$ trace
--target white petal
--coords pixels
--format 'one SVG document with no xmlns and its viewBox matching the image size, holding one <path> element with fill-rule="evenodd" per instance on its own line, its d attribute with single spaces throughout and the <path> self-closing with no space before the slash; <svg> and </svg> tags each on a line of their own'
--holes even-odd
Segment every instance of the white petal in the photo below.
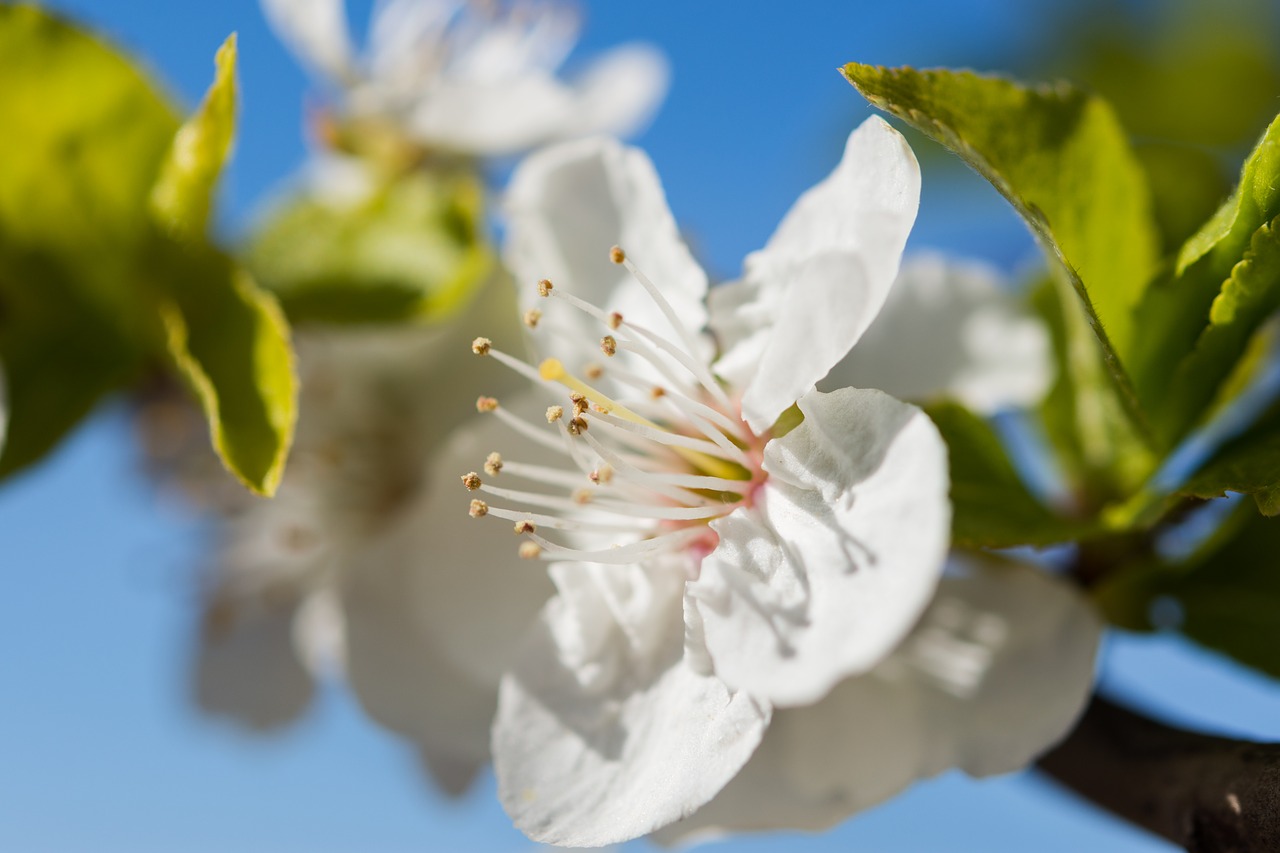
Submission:
<svg viewBox="0 0 1280 853">
<path fill-rule="evenodd" d="M 1032 405 L 1042 397 L 1052 377 L 1048 330 L 1003 286 L 999 272 L 980 263 L 951 261 L 931 253 L 906 260 L 879 316 L 851 352 L 818 385 L 824 390 L 848 386 L 877 388 L 904 399 L 922 401 L 949 396 L 987 415 L 1005 407 Z"/>
<path fill-rule="evenodd" d="M 591 63 L 572 83 L 575 96 L 573 115 L 556 136 L 565 139 L 597 133 L 604 133 L 620 137 L 631 136 L 648 124 L 665 97 L 670 82 L 670 67 L 665 55 L 655 48 L 644 44 L 629 44 L 612 49 Z"/>
<path fill-rule="evenodd" d="M 464 14 L 454 31 L 447 73 L 456 79 L 495 83 L 511 83 L 530 73 L 551 73 L 561 65 L 577 41 L 581 25 L 580 14 L 571 4 L 551 0 L 551 2 L 527 2 L 485 9 L 471 3 L 464 6 Z"/>
<path fill-rule="evenodd" d="M 1086 602 L 1068 586 L 1027 566 L 973 566 L 969 576 L 944 578 L 934 601 L 911 636 L 885 663 L 867 675 L 846 680 L 815 706 L 778 711 L 761 746 L 743 771 L 705 808 L 662 835 L 665 841 L 720 832 L 785 828 L 819 830 L 892 796 L 914 781 L 956 766 L 978 777 L 1018 769 L 1055 743 L 1073 724 L 1090 692 L 1100 624 Z"/>
<path fill-rule="evenodd" d="M 293 619 L 292 632 L 294 644 L 300 657 L 311 673 L 318 678 L 338 678 L 343 674 L 345 667 L 345 624 L 342 606 L 337 590 L 332 585 L 324 585 L 307 595 L 301 602 Z"/>
<path fill-rule="evenodd" d="M 533 71 L 517 79 L 496 82 L 442 79 L 426 89 L 406 120 L 409 132 L 423 143 L 439 148 L 483 156 L 499 156 L 518 153 L 558 136 L 558 129 L 573 113 L 572 93 L 553 76 L 544 72 Z"/>
<path fill-rule="evenodd" d="M 293 622 L 297 601 L 268 603 L 264 600 L 240 600 L 216 596 L 206 609 L 192 674 L 194 699 L 204 712 L 228 717 L 247 728 L 263 731 L 278 728 L 297 719 L 310 704 L 315 687 L 311 674 L 299 656 L 293 637 Z"/>
<path fill-rule="evenodd" d="M 503 680 L 493 743 L 500 798 L 517 826 L 536 841 L 568 846 L 599 846 L 637 837 L 687 815 L 714 796 L 751 755 L 768 723 L 769 709 L 743 693 L 731 691 L 717 678 L 700 673 L 683 661 L 682 567 L 662 563 L 647 567 L 561 564 L 552 567 L 561 595 L 548 604 L 516 670 Z"/>
<path fill-rule="evenodd" d="M 420 745 L 429 766 L 446 770 L 440 784 L 448 790 L 488 761 L 488 731 L 496 703 L 496 688 L 451 664 L 424 634 L 413 608 L 399 603 L 404 591 L 396 582 L 399 578 L 372 571 L 377 565 L 359 566 L 343 596 L 347 646 L 347 681 L 370 718 Z"/>
<path fill-rule="evenodd" d="M 428 85 L 443 61 L 446 48 L 445 37 L 451 23 L 466 6 L 462 0 L 377 0 L 371 17 L 367 42 L 368 77 L 384 86 L 410 93 L 414 88 Z"/>
<path fill-rule="evenodd" d="M 845 677 L 876 666 L 907 633 L 931 597 L 943 565 L 949 540 L 950 513 L 946 448 L 935 427 L 921 411 L 876 391 L 845 389 L 829 394 L 812 392 L 799 400 L 805 419 L 795 430 L 765 446 L 765 467 L 769 476 L 754 505 L 711 523 L 721 538 L 718 546 L 703 562 L 699 579 L 689 585 L 705 623 L 707 642 L 718 675 L 731 685 L 785 707 L 813 703 Z"/>
<path fill-rule="evenodd" d="M 798 198 L 765 248 L 746 258 L 743 281 L 728 287 L 743 289 L 750 295 L 726 294 L 712 303 L 712 323 L 725 353 L 716 370 L 744 391 L 743 412 L 754 430 L 767 429 L 781 412 L 821 379 L 849 350 L 875 318 L 898 271 L 901 255 L 918 207 L 920 181 L 918 164 L 904 138 L 881 120 L 872 117 L 850 135 L 841 162 L 830 176 Z M 751 306 L 748 315 L 740 312 L 744 305 Z"/>
<path fill-rule="evenodd" d="M 336 83 L 344 83 L 352 79 L 355 74 L 353 52 L 343 0 L 261 0 L 261 5 L 268 20 L 277 35 L 295 54 L 300 61 L 326 76 Z"/>
<path fill-rule="evenodd" d="M 509 221 L 504 256 L 517 281 L 524 307 L 537 307 L 545 312 L 536 334 L 540 352 L 576 363 L 600 358 L 596 345 L 607 328 L 563 302 L 539 299 L 534 283 L 544 278 L 607 311 L 615 311 L 657 333 L 676 337 L 660 309 L 624 268 L 609 261 L 610 247 L 619 244 L 656 285 L 687 328 L 696 332 L 705 325 L 706 276 L 682 242 L 652 164 L 644 153 L 604 137 L 557 145 L 528 157 L 513 175 L 505 204 Z"/>
<path fill-rule="evenodd" d="M 348 575 L 345 594 L 349 626 L 348 674 L 363 704 L 378 721 L 424 744 L 447 739 L 455 721 L 475 742 L 485 745 L 499 677 L 515 660 L 521 640 L 554 590 L 541 563 L 519 559 L 512 524 L 497 518 L 471 519 L 467 514 L 471 496 L 462 485 L 459 475 L 482 468 L 489 452 L 500 451 L 509 460 L 546 462 L 545 451 L 507 428 L 495 415 L 476 416 L 438 449 L 429 478 L 430 487 Z M 522 412 L 519 400 L 504 400 L 503 407 Z M 464 700 L 459 708 L 449 694 L 453 690 Z"/>
</svg>

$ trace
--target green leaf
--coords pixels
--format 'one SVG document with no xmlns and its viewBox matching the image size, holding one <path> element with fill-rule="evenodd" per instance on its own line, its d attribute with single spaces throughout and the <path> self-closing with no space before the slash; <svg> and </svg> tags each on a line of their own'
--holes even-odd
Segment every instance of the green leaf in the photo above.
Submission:
<svg viewBox="0 0 1280 853">
<path fill-rule="evenodd" d="M 288 326 L 274 299 L 256 287 L 246 272 L 233 268 L 226 258 L 209 257 L 202 275 L 183 282 L 172 290 L 172 301 L 160 306 L 170 352 L 178 368 L 196 392 L 210 423 L 213 445 L 227 468 L 255 492 L 271 496 L 278 486 L 293 435 L 297 408 L 297 384 Z"/>
<path fill-rule="evenodd" d="M 231 148 L 235 130 L 237 101 L 235 75 L 237 55 L 236 36 L 232 33 L 219 49 L 215 57 L 216 76 L 199 108 L 184 124 L 175 136 L 150 197 L 152 214 L 168 233 L 188 238 L 204 236 L 213 201 L 214 190 Z"/>
<path fill-rule="evenodd" d="M 463 174 L 435 175 L 422 171 L 370 185 L 358 202 L 330 200 L 311 193 L 294 198 L 277 210 L 255 237 L 249 253 L 249 266 L 263 286 L 277 295 L 290 319 L 338 322 L 376 322 L 440 318 L 463 304 L 492 268 L 491 252 L 484 238 L 482 190 L 474 178 Z"/>
<path fill-rule="evenodd" d="M 1272 431 L 1262 435 L 1250 434 L 1230 443 L 1182 487 L 1181 494 L 1208 499 L 1222 496 L 1228 492 L 1251 494 L 1263 515 L 1272 516 L 1280 514 L 1280 432 Z"/>
<path fill-rule="evenodd" d="M 1210 323 L 1201 333 L 1193 351 L 1184 358 L 1173 373 L 1170 385 L 1177 392 L 1167 395 L 1157 412 L 1161 423 L 1172 434 L 1178 434 L 1184 429 L 1211 416 L 1221 407 L 1230 403 L 1218 393 L 1224 381 L 1241 360 L 1252 337 L 1280 305 L 1280 218 L 1257 229 L 1242 260 L 1235 265 L 1210 309 Z M 1218 405 L 1210 405 L 1219 396 Z"/>
<path fill-rule="evenodd" d="M 1149 288 L 1136 314 L 1139 324 L 1150 331 L 1129 362 L 1138 394 L 1150 412 L 1156 437 L 1163 446 L 1174 446 L 1201 417 L 1226 376 L 1232 371 L 1275 295 L 1265 277 L 1273 272 L 1274 230 L 1269 224 L 1280 212 L 1280 119 L 1274 121 L 1244 165 L 1237 191 L 1183 247 L 1177 265 Z"/>
<path fill-rule="evenodd" d="M 1194 263 L 1212 252 L 1228 266 L 1242 255 L 1253 233 L 1264 223 L 1276 215 L 1277 205 L 1280 201 L 1280 123 L 1279 116 L 1268 128 L 1244 165 L 1239 184 L 1232 195 L 1203 227 L 1183 247 L 1178 256 L 1176 273 L 1180 274 Z"/>
<path fill-rule="evenodd" d="M 986 421 L 956 403 L 942 403 L 926 409 L 947 442 L 950 461 L 951 496 L 954 507 L 953 542 L 963 547 L 1010 547 L 1024 545 L 1046 545 L 1070 540 L 1083 534 L 1086 528 L 1081 524 L 1055 515 L 1033 496 L 1018 475 L 997 435 Z"/>
<path fill-rule="evenodd" d="M 0 456 L 0 477 L 38 460 L 106 393 L 136 375 L 148 347 L 161 340 L 152 286 L 143 273 L 152 236 L 146 198 L 178 122 L 175 115 L 148 80 L 113 49 L 53 16 L 29 6 L 0 6 L 0 241 L 0 360 L 9 378 L 10 436 Z"/>
<path fill-rule="evenodd" d="M 1089 322 L 1102 345 L 1107 364 L 1132 414 L 1137 411 L 1118 355 L 1128 351 L 1134 336 L 1131 314 L 1156 266 L 1157 242 L 1147 184 L 1121 127 L 1106 102 L 1065 85 L 1030 88 L 1004 79 L 948 70 L 894 69 L 851 63 L 843 68 L 845 75 L 873 105 L 897 116 L 957 153 L 1008 199 L 1066 275 L 1085 306 Z"/>
</svg>

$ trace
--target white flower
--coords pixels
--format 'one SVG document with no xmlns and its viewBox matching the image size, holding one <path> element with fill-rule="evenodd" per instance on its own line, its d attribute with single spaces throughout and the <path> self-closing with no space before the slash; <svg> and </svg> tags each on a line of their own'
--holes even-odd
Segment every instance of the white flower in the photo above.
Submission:
<svg viewBox="0 0 1280 853">
<path fill-rule="evenodd" d="M 879 665 L 909 631 L 931 598 L 946 556 L 950 519 L 945 448 L 933 424 L 918 410 L 877 391 L 846 388 L 824 394 L 814 388 L 866 330 L 887 296 L 918 204 L 919 170 L 905 141 L 884 122 L 873 118 L 853 133 L 836 172 L 797 201 L 765 248 L 747 258 L 742 281 L 714 291 L 705 309 L 706 277 L 680 241 L 652 167 L 642 153 L 602 139 L 573 143 L 536 154 L 519 168 L 510 188 L 508 260 L 518 277 L 543 280 L 525 315 L 544 360 L 535 369 L 482 338 L 473 348 L 529 377 L 545 391 L 546 418 L 522 419 L 499 403 L 492 414 L 542 450 L 535 456 L 486 457 L 487 471 L 464 476 L 475 516 L 504 519 L 527 537 L 519 551 L 548 560 L 557 590 L 502 684 L 492 743 L 501 797 L 518 825 L 537 840 L 570 845 L 600 845 L 645 834 L 694 812 L 736 775 L 760 743 L 775 708 L 811 706 L 844 679 Z M 711 363 L 708 323 L 724 353 Z"/>
<path fill-rule="evenodd" d="M 490 3 L 461 0 L 380 0 L 375 7 L 366 55 L 358 59 L 348 31 L 343 0 L 262 0 L 263 8 L 283 40 L 292 47 L 301 60 L 342 92 L 345 119 L 386 121 L 428 148 L 482 156 L 513 154 L 550 141 L 601 132 L 629 134 L 645 123 L 659 104 L 668 84 L 664 57 L 651 48 L 635 44 L 616 48 L 591 64 L 570 84 L 554 75 L 576 41 L 579 22 L 572 8 L 556 0 L 499 0 Z"/>
<path fill-rule="evenodd" d="M 885 661 L 866 674 L 846 680 L 814 706 L 776 711 L 766 738 L 746 766 L 713 801 L 688 818 L 658 833 L 662 841 L 700 839 L 726 832 L 777 829 L 821 830 L 892 796 L 914 781 L 957 767 L 978 778 L 1020 769 L 1068 732 L 1090 695 L 1101 623 L 1086 601 L 1069 585 L 1028 566 L 970 557 L 954 560 L 956 571 L 944 577 L 933 602 L 911 635 Z"/>
<path fill-rule="evenodd" d="M 907 258 L 880 315 L 850 353 L 818 386 L 823 390 L 845 386 L 876 387 L 904 400 L 925 401 L 948 396 L 980 414 L 992 414 L 1004 408 L 1033 405 L 1043 397 L 1053 376 L 1049 336 L 1044 324 L 1022 307 L 994 269 L 976 261 L 951 261 L 933 253 Z"/>
</svg>

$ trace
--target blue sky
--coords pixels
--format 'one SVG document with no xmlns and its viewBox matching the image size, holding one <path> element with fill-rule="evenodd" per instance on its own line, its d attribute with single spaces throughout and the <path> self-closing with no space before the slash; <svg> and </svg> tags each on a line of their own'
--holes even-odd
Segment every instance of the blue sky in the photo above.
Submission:
<svg viewBox="0 0 1280 853">
<path fill-rule="evenodd" d="M 126 409 L 108 406 L 43 465 L 0 487 L 3 577 L 9 583 L 0 611 L 0 849 L 30 851 L 518 851 L 532 847 L 505 820 L 488 778 L 460 802 L 446 801 L 423 782 L 411 750 L 366 723 L 342 691 L 329 690 L 301 726 L 265 741 L 193 714 L 186 700 L 185 664 L 192 637 L 194 578 L 204 532 L 196 519 L 160 502 L 142 478 Z M 796 195 L 832 168 L 846 132 L 870 112 L 835 69 L 846 61 L 1001 68 L 1034 54 L 1050 37 L 1046 4 L 994 0 L 905 4 L 838 2 L 785 3 L 650 0 L 644 3 L 591 3 L 580 56 L 631 38 L 653 41 L 667 50 L 674 67 L 673 91 L 653 127 L 641 139 L 664 178 L 672 208 L 716 273 L 731 275 L 745 253 L 761 245 Z M 224 199 L 224 229 L 231 234 L 244 227 L 259 201 L 291 174 L 305 153 L 299 120 L 307 81 L 267 30 L 255 2 L 175 3 L 168 0 L 61 0 L 53 5 L 94 24 L 137 55 L 187 104 L 195 102 L 211 76 L 213 50 L 230 31 L 239 31 L 244 102 L 242 132 Z M 707 850 L 1003 851 L 1158 851 L 1172 849 L 1067 798 L 1030 774 L 978 783 L 953 774 L 930 782 L 822 837 L 767 836 L 730 841 Z M 1187 723 L 1280 740 L 1280 687 L 1168 638 L 1114 638 L 1102 656 L 1103 683 L 1118 695 Z M 1031 242 L 997 197 L 975 178 L 931 182 L 926 162 L 924 200 L 913 247 L 940 247 L 1014 266 L 1028 258 Z M 353 21 L 362 22 L 368 3 L 355 3 Z"/>
</svg>

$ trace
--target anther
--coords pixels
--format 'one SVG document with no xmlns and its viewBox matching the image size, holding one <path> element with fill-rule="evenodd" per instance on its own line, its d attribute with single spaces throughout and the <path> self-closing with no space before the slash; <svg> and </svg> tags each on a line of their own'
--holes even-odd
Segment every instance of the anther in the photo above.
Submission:
<svg viewBox="0 0 1280 853">
<path fill-rule="evenodd" d="M 518 554 L 520 558 L 529 560 L 536 559 L 542 554 L 542 548 L 535 542 L 526 540 L 519 545 Z"/>
<path fill-rule="evenodd" d="M 659 399 L 665 396 L 667 392 L 662 386 L 654 386 L 650 392 L 651 399 Z"/>
<path fill-rule="evenodd" d="M 576 503 L 582 505 L 589 503 L 593 500 L 594 494 L 592 490 L 585 488 L 573 491 L 572 500 Z"/>
<path fill-rule="evenodd" d="M 615 245 L 610 249 L 609 256 L 612 263 L 622 265 L 626 259 L 626 254 L 620 247 Z"/>
<path fill-rule="evenodd" d="M 598 467 L 589 474 L 589 479 L 594 483 L 606 485 L 612 481 L 614 473 L 613 468 L 606 464 Z"/>
<path fill-rule="evenodd" d="M 610 313 L 606 324 L 612 329 L 616 330 L 623 324 L 623 315 L 620 313 L 615 311 Z"/>
<path fill-rule="evenodd" d="M 560 420 L 564 414 L 564 410 L 562 406 L 556 405 L 552 405 L 546 411 L 546 418 L 549 423 L 554 423 Z"/>
<path fill-rule="evenodd" d="M 581 416 L 589 409 L 589 402 L 585 396 L 577 391 L 570 394 L 570 399 L 573 405 L 573 409 L 575 417 Z"/>
<path fill-rule="evenodd" d="M 473 518 L 480 518 L 488 515 L 489 507 L 483 500 L 474 499 L 470 502 L 469 509 L 469 515 Z"/>
<path fill-rule="evenodd" d="M 498 400 L 494 397 L 482 396 L 476 400 L 476 408 L 479 413 L 490 413 L 497 410 L 499 406 Z"/>
<path fill-rule="evenodd" d="M 552 282 L 547 279 L 543 279 L 538 282 L 537 287 L 539 295 L 543 297 L 549 297 L 553 287 Z"/>
<path fill-rule="evenodd" d="M 617 344 L 616 339 L 612 336 L 604 336 L 601 340 L 600 345 L 601 351 L 607 356 L 611 357 L 615 355 L 617 351 Z"/>
<path fill-rule="evenodd" d="M 514 526 L 514 531 L 517 535 L 530 534 L 536 532 L 536 526 L 532 521 L 525 519 L 517 522 Z"/>
<path fill-rule="evenodd" d="M 522 317 L 523 324 L 530 328 L 536 328 L 542 316 L 542 312 L 537 309 L 530 309 L 525 311 Z"/>
<path fill-rule="evenodd" d="M 473 353 L 477 355 L 484 356 L 488 355 L 492 346 L 492 340 L 482 337 L 478 337 L 473 340 L 471 347 Z"/>
<path fill-rule="evenodd" d="M 484 466 L 485 473 L 491 476 L 496 477 L 502 469 L 503 465 L 503 461 L 501 455 L 497 452 L 491 452 L 487 457 Z"/>
<path fill-rule="evenodd" d="M 604 373 L 604 369 L 601 365 L 594 363 L 589 363 L 584 366 L 583 371 L 586 378 L 593 381 L 600 378 Z"/>
<path fill-rule="evenodd" d="M 482 485 L 481 479 L 476 472 L 470 472 L 461 476 L 461 479 L 467 490 L 472 491 L 479 489 Z"/>
<path fill-rule="evenodd" d="M 574 417 L 569 422 L 567 429 L 570 434 L 576 436 L 586 432 L 588 428 L 588 423 L 583 417 Z"/>
</svg>

